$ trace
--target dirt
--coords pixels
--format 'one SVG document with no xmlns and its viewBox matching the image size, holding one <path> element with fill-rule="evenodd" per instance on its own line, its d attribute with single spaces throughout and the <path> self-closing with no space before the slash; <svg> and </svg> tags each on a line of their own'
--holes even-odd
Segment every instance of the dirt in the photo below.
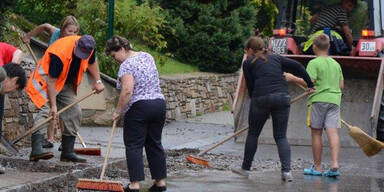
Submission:
<svg viewBox="0 0 384 192">
<path fill-rule="evenodd" d="M 59 176 L 29 186 L 27 191 L 39 191 L 43 190 L 54 191 L 76 191 L 75 186 L 77 182 L 78 178 L 98 179 L 101 171 L 102 157 L 87 157 L 89 163 L 87 164 L 61 163 L 57 158 L 47 161 L 42 161 L 35 163 L 28 161 L 27 153 L 20 156 L 4 158 L 2 164 L 7 167 L 12 169 L 33 172 L 55 172 Z M 227 154 L 213 154 L 209 153 L 202 156 L 202 158 L 210 162 L 211 167 L 207 167 L 200 165 L 190 163 L 184 158 L 188 155 L 196 156 L 200 151 L 196 149 L 182 149 L 178 150 L 167 150 L 167 175 L 172 176 L 185 175 L 185 173 L 198 173 L 203 170 L 229 171 L 232 167 L 241 165 L 242 161 L 242 156 Z M 111 159 L 110 163 L 107 168 L 104 180 L 115 180 L 122 181 L 124 185 L 129 184 L 129 176 L 125 159 Z M 253 167 L 253 171 L 280 170 L 280 163 L 278 160 L 268 159 L 254 160 Z M 299 159 L 291 161 L 291 166 L 293 170 L 297 170 L 302 169 L 312 162 Z M 146 181 L 150 183 L 151 178 L 146 159 L 144 156 Z M 144 185 L 143 187 L 149 187 Z"/>
</svg>

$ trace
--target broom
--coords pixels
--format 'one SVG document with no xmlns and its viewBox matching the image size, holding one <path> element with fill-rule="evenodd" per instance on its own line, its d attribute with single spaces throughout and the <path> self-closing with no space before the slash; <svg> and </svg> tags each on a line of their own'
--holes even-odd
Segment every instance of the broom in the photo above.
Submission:
<svg viewBox="0 0 384 192">
<path fill-rule="evenodd" d="M 78 154 L 88 155 L 101 156 L 101 149 L 99 148 L 87 148 L 87 147 L 83 139 L 80 135 L 78 131 L 77 133 L 77 136 L 81 143 L 83 147 L 84 148 L 76 148 L 75 147 L 74 152 Z"/>
<path fill-rule="evenodd" d="M 237 131 L 233 134 L 227 137 L 218 143 L 211 147 L 201 152 L 196 156 L 194 156 L 190 155 L 186 156 L 186 160 L 191 163 L 205 166 L 210 167 L 210 165 L 209 161 L 205 160 L 206 159 L 201 158 L 201 156 L 214 149 L 220 145 L 226 142 L 232 138 L 242 133 L 247 130 L 248 130 L 248 127 L 245 127 Z M 308 92 L 305 92 L 290 101 L 291 104 L 308 95 Z"/>
<path fill-rule="evenodd" d="M 108 159 L 109 154 L 112 142 L 113 136 L 115 132 L 116 126 L 116 119 L 113 123 L 113 124 L 111 132 L 108 143 L 107 150 L 103 165 L 102 171 L 100 177 L 100 179 L 89 179 L 79 178 L 76 188 L 80 189 L 89 190 L 107 191 L 111 191 L 124 192 L 123 186 L 121 182 L 120 181 L 116 181 L 104 180 L 103 179 L 107 165 Z"/>
<path fill-rule="evenodd" d="M 381 151 L 384 147 L 384 143 L 379 141 L 367 134 L 363 131 L 359 127 L 353 126 L 349 124 L 342 119 L 340 117 L 341 122 L 347 127 L 349 131 L 349 135 L 351 136 L 360 147 L 367 156 L 369 157 L 374 155 Z M 305 90 L 305 88 L 300 85 L 297 85 L 301 88 Z"/>
<path fill-rule="evenodd" d="M 341 118 L 341 122 L 349 129 L 349 134 L 355 141 L 360 147 L 367 156 L 369 157 L 374 155 L 381 151 L 384 147 L 384 143 L 377 140 L 367 134 L 358 127 L 354 126 L 352 126 L 346 122 L 342 119 Z"/>
</svg>

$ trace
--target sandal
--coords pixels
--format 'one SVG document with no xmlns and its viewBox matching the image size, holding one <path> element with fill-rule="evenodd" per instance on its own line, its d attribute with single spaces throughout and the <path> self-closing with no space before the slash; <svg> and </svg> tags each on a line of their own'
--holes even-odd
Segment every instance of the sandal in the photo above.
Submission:
<svg viewBox="0 0 384 192">
<path fill-rule="evenodd" d="M 317 171 L 315 170 L 315 166 L 313 165 L 311 165 L 311 167 L 307 169 L 304 169 L 304 175 L 308 175 L 321 176 L 323 175 L 323 172 L 321 171 Z"/>
<path fill-rule="evenodd" d="M 338 172 L 338 168 L 334 168 L 327 170 L 324 174 L 325 176 L 330 177 L 336 177 L 340 175 L 339 170 Z"/>
</svg>

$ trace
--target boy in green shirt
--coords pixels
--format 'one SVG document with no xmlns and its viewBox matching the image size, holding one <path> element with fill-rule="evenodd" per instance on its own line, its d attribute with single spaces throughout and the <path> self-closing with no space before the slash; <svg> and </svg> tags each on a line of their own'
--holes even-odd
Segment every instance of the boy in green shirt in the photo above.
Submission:
<svg viewBox="0 0 384 192">
<path fill-rule="evenodd" d="M 313 50 L 317 57 L 309 62 L 307 67 L 307 71 L 316 87 L 316 92 L 308 97 L 308 112 L 307 125 L 311 128 L 312 138 L 312 145 L 314 164 L 309 168 L 304 170 L 304 174 L 309 175 L 315 175 L 322 176 L 323 172 L 321 164 L 322 152 L 322 133 L 324 128 L 326 132 L 330 143 L 332 161 L 330 169 L 323 174 L 326 176 L 330 176 L 334 177 L 339 175 L 338 167 L 339 143 L 338 128 L 340 128 L 340 116 L 341 90 L 344 86 L 343 74 L 340 65 L 335 60 L 328 56 L 329 44 L 329 39 L 327 35 L 321 34 L 314 39 L 314 43 Z"/>
</svg>

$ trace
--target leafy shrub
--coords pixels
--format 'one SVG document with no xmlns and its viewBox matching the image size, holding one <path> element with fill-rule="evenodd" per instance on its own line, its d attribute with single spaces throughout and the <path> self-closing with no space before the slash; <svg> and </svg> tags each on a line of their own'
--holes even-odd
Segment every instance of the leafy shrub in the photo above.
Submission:
<svg viewBox="0 0 384 192">
<path fill-rule="evenodd" d="M 117 33 L 128 38 L 129 39 L 133 39 L 141 43 L 143 43 L 153 48 L 160 50 L 167 47 L 167 43 L 164 39 L 164 36 L 160 32 L 165 25 L 165 18 L 162 13 L 162 9 L 157 6 L 150 7 L 148 3 L 144 3 L 138 6 L 124 6 L 125 1 L 117 1 L 115 12 L 115 29 Z"/>
<path fill-rule="evenodd" d="M 240 66 L 242 56 L 244 40 L 251 36 L 256 20 L 257 9 L 252 6 L 248 6 L 247 1 L 232 1 L 228 0 L 216 1 L 196 1 L 180 0 L 168 1 L 158 1 L 167 12 L 165 13 L 167 24 L 166 28 L 162 31 L 168 43 L 168 50 L 181 60 L 191 63 L 199 67 L 200 70 L 204 71 L 223 72 L 225 73 L 237 71 Z"/>
<path fill-rule="evenodd" d="M 67 15 L 72 15 L 74 10 L 76 9 L 77 0 L 67 0 L 63 1 L 51 0 L 17 0 L 16 6 L 14 6 L 15 13 L 21 14 L 27 19 L 34 22 L 39 24 L 44 23 L 50 23 L 59 26 L 62 19 L 64 17 Z"/>
</svg>

